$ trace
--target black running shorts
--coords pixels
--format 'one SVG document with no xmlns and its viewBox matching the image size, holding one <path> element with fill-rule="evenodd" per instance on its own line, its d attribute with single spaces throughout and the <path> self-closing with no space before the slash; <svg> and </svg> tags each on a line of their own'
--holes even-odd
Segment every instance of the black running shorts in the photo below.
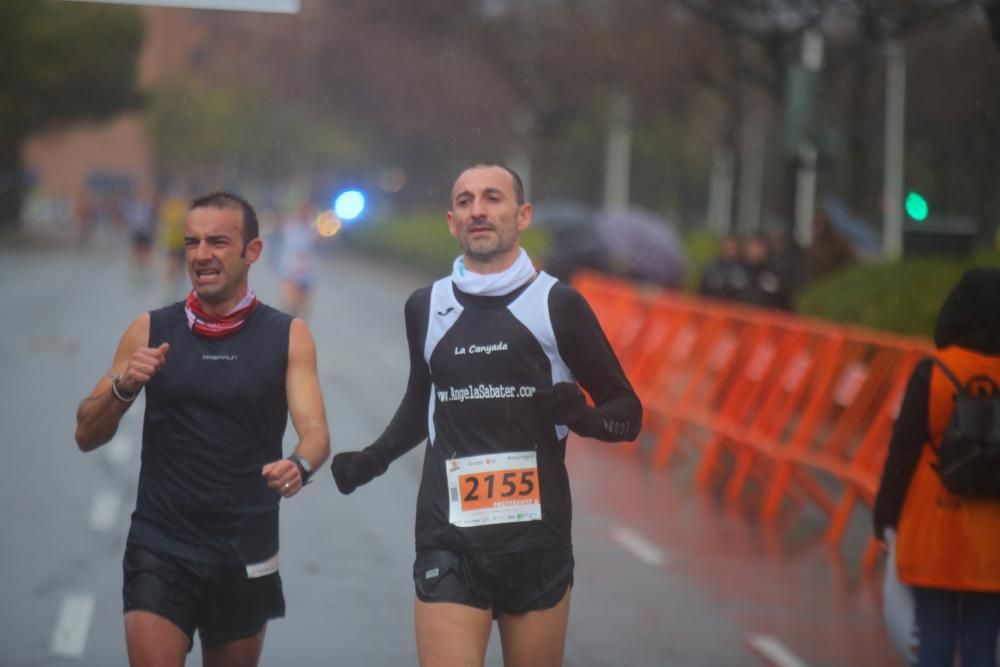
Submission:
<svg viewBox="0 0 1000 667">
<path fill-rule="evenodd" d="M 124 578 L 123 591 L 124 613 L 139 610 L 151 612 L 172 622 L 192 638 L 197 629 L 204 646 L 211 647 L 253 636 L 263 629 L 269 619 L 284 617 L 285 605 L 280 577 L 277 572 L 257 578 L 248 578 L 243 568 L 197 562 L 152 551 L 130 542 L 126 548 L 123 563 Z"/>
<path fill-rule="evenodd" d="M 574 561 L 571 548 L 566 548 L 502 554 L 464 554 L 446 550 L 430 549 L 418 551 L 413 570 L 416 595 L 422 602 L 449 602 L 491 610 L 494 618 L 509 614 L 515 615 L 553 607 L 560 602 L 573 583 Z"/>
</svg>

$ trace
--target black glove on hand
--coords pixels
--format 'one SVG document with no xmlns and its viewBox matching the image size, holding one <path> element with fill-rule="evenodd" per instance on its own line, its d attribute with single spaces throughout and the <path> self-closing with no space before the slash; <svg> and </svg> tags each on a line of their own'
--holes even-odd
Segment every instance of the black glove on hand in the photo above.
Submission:
<svg viewBox="0 0 1000 667">
<path fill-rule="evenodd" d="M 341 493 L 346 495 L 351 493 L 358 487 L 365 484 L 386 471 L 387 466 L 381 463 L 374 454 L 366 450 L 346 452 L 336 454 L 333 458 L 331 465 L 331 470 L 336 484 Z"/>
<path fill-rule="evenodd" d="M 591 411 L 581 390 L 575 383 L 565 382 L 559 382 L 554 385 L 549 396 L 549 402 L 552 416 L 556 424 L 565 424 L 575 431 L 582 427 L 591 416 Z"/>
</svg>

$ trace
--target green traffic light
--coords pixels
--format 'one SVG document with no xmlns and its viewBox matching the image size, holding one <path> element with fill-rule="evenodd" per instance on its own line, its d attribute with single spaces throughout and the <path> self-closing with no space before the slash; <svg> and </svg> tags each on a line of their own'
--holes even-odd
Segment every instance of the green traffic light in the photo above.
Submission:
<svg viewBox="0 0 1000 667">
<path fill-rule="evenodd" d="M 905 199 L 905 209 L 907 214 L 914 220 L 918 222 L 926 220 L 929 214 L 929 206 L 925 198 L 916 192 L 909 192 Z"/>
</svg>

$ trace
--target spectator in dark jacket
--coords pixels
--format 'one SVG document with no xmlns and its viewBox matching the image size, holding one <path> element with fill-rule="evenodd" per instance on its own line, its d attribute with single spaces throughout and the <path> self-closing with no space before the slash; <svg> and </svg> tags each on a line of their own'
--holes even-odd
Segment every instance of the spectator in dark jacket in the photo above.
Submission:
<svg viewBox="0 0 1000 667">
<path fill-rule="evenodd" d="M 746 273 L 746 281 L 742 288 L 734 293 L 735 300 L 749 305 L 791 311 L 791 297 L 785 280 L 775 263 L 767 240 L 762 236 L 751 236 L 743 243 L 742 265 Z"/>
<path fill-rule="evenodd" d="M 699 295 L 717 299 L 732 300 L 745 288 L 747 281 L 747 274 L 741 258 L 740 239 L 736 236 L 728 233 L 720 239 L 718 257 L 705 268 L 697 291 Z"/>
</svg>

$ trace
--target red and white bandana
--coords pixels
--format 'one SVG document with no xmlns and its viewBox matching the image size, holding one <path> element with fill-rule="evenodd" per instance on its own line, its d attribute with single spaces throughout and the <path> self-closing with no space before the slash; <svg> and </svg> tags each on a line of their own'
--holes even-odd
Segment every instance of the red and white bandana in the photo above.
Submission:
<svg viewBox="0 0 1000 667">
<path fill-rule="evenodd" d="M 195 334 L 209 338 L 222 338 L 237 332 L 242 328 L 258 304 L 256 296 L 252 289 L 248 288 L 247 294 L 230 312 L 222 316 L 215 316 L 204 311 L 193 289 L 189 294 L 186 301 L 185 308 L 189 327 Z"/>
</svg>

